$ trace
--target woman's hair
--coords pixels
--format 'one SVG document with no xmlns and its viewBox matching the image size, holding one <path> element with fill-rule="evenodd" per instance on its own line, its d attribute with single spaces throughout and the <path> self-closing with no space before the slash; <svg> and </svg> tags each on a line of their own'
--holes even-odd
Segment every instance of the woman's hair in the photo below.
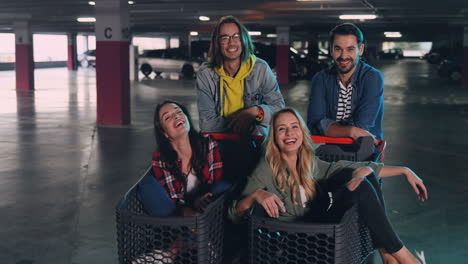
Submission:
<svg viewBox="0 0 468 264">
<path fill-rule="evenodd" d="M 255 49 L 251 38 L 247 29 L 242 25 L 238 19 L 232 16 L 225 16 L 220 18 L 215 27 L 212 34 L 210 46 L 208 56 L 208 66 L 211 68 L 216 68 L 221 66 L 223 62 L 223 57 L 221 53 L 219 42 L 219 32 L 222 25 L 228 23 L 232 23 L 236 24 L 239 29 L 240 38 L 242 49 L 241 58 L 241 62 L 247 61 L 254 52 Z"/>
<path fill-rule="evenodd" d="M 190 128 L 188 135 L 192 151 L 192 156 L 190 162 L 191 166 L 197 177 L 202 177 L 202 169 L 206 162 L 206 158 L 208 150 L 207 138 L 203 137 L 200 132 L 199 132 L 194 129 L 190 115 L 186 108 L 182 105 L 174 101 L 166 100 L 156 106 L 154 117 L 154 129 L 156 142 L 161 154 L 161 159 L 166 162 L 169 170 L 177 179 L 186 184 L 186 179 L 177 166 L 178 157 L 170 142 L 166 136 L 159 117 L 161 108 L 168 104 L 175 104 L 183 111 L 187 118 Z"/>
<path fill-rule="evenodd" d="M 285 192 L 285 182 L 291 188 L 292 198 L 295 204 L 300 204 L 300 197 L 297 197 L 297 193 L 300 185 L 304 187 L 307 200 L 311 200 L 315 196 L 316 190 L 316 182 L 312 175 L 315 165 L 315 155 L 312 148 L 312 141 L 308 130 L 302 117 L 292 108 L 287 107 L 280 110 L 273 115 L 269 134 L 266 145 L 266 159 L 272 170 L 277 184 L 282 192 Z M 275 124 L 278 117 L 285 113 L 291 113 L 298 119 L 303 135 L 303 141 L 298 151 L 296 169 L 300 180 L 299 181 L 292 175 L 288 176 L 286 165 L 282 159 L 280 150 L 275 140 L 276 133 Z"/>
</svg>

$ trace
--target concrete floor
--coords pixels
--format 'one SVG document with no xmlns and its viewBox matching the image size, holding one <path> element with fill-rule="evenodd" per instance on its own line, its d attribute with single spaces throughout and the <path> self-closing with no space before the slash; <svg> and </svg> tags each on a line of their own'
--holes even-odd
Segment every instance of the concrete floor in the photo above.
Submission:
<svg viewBox="0 0 468 264">
<path fill-rule="evenodd" d="M 151 154 L 155 146 L 152 128 L 153 106 L 164 98 L 174 99 L 187 105 L 197 123 L 198 119 L 193 81 L 158 79 L 132 83 L 131 111 L 132 123 L 128 127 L 95 126 L 96 109 L 95 72 L 91 69 L 69 72 L 64 68 L 35 70 L 36 91 L 21 93 L 15 91 L 14 71 L 0 71 L 0 263 L 18 264 L 67 263 L 117 263 L 114 210 L 118 200 L 138 179 L 149 165 Z M 383 71 L 385 78 L 385 115 L 384 130 L 387 141 L 386 163 L 409 166 L 425 180 L 430 199 L 425 203 L 418 202 L 415 195 L 401 177 L 385 180 L 384 189 L 388 206 L 388 213 L 401 238 L 411 250 L 423 250 L 428 263 L 468 263 L 468 215 L 467 211 L 468 185 L 468 114 L 468 90 L 437 78 L 435 66 L 416 60 L 401 60 L 394 62 L 381 62 L 377 67 Z M 296 107 L 304 115 L 307 104 L 309 81 L 300 81 L 281 87 L 288 105 Z"/>
</svg>

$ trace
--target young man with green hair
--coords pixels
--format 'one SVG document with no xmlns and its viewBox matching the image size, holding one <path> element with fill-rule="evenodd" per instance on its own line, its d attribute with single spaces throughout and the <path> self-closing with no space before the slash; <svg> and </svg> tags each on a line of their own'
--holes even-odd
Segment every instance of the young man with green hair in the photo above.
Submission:
<svg viewBox="0 0 468 264">
<path fill-rule="evenodd" d="M 254 55 L 254 46 L 247 29 L 233 16 L 226 16 L 219 20 L 213 32 L 208 57 L 208 62 L 202 66 L 198 72 L 196 81 L 200 126 L 201 132 L 224 132 L 243 133 L 247 131 L 261 135 L 266 135 L 272 114 L 285 105 L 277 80 L 267 63 Z"/>
</svg>

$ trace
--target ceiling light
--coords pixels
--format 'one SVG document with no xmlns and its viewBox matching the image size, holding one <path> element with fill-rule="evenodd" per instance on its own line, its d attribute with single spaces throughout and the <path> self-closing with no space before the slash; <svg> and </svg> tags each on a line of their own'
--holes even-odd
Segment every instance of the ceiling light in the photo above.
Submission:
<svg viewBox="0 0 468 264">
<path fill-rule="evenodd" d="M 349 14 L 347 15 L 341 15 L 338 17 L 342 20 L 363 20 L 376 19 L 377 17 L 376 15 L 368 14 Z"/>
<path fill-rule="evenodd" d="M 202 21 L 210 21 L 210 18 L 206 16 L 199 16 L 199 20 Z"/>
<path fill-rule="evenodd" d="M 249 35 L 254 36 L 260 36 L 262 33 L 259 31 L 249 31 Z"/>
<path fill-rule="evenodd" d="M 80 17 L 76 19 L 78 20 L 76 21 L 81 22 L 96 22 L 96 19 L 93 17 Z"/>
<path fill-rule="evenodd" d="M 401 38 L 402 36 L 403 35 L 399 32 L 384 32 L 385 37 L 390 38 Z"/>
<path fill-rule="evenodd" d="M 96 2 L 95 4 L 95 1 L 90 1 L 89 0 L 88 5 L 95 6 Z"/>
<path fill-rule="evenodd" d="M 135 4 L 135 1 L 128 1 L 128 4 L 131 5 Z"/>
<path fill-rule="evenodd" d="M 194 36 L 198 36 L 198 32 L 194 31 L 193 31 L 189 33 L 191 34 L 189 35 Z"/>
<path fill-rule="evenodd" d="M 277 36 L 277 34 L 267 34 L 267 36 L 266 34 L 267 38 L 276 38 Z"/>
</svg>

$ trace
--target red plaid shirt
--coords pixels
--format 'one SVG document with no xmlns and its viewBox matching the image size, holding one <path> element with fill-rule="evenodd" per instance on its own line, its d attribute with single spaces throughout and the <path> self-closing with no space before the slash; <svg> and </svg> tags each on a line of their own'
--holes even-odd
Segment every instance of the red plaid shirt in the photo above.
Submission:
<svg viewBox="0 0 468 264">
<path fill-rule="evenodd" d="M 185 191 L 183 182 L 179 181 L 167 168 L 166 162 L 161 160 L 161 152 L 157 150 L 153 153 L 152 160 L 152 165 L 156 179 L 157 179 L 167 192 L 172 200 L 177 204 L 185 204 L 186 202 L 184 199 Z M 222 169 L 223 165 L 218 145 L 219 144 L 208 135 L 208 151 L 207 162 L 202 169 L 203 174 L 201 178 L 201 184 L 214 184 L 220 181 L 222 177 L 223 171 Z M 181 160 L 177 160 L 177 166 L 180 171 L 181 168 Z"/>
</svg>

